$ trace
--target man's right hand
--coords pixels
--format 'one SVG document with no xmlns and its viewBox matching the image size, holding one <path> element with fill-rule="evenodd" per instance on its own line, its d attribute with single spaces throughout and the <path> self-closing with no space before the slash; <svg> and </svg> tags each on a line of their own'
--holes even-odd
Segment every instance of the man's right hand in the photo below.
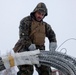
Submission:
<svg viewBox="0 0 76 75">
<path fill-rule="evenodd" d="M 31 51 L 34 50 L 36 50 L 36 48 L 35 44 L 31 44 L 28 49 Z"/>
</svg>

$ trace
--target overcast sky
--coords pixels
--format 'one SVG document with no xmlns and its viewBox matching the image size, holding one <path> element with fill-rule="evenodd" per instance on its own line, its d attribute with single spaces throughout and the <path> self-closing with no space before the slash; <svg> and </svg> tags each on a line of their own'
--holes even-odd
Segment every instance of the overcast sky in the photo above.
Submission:
<svg viewBox="0 0 76 75">
<path fill-rule="evenodd" d="M 19 38 L 19 26 L 20 20 L 26 16 L 30 15 L 30 12 L 34 11 L 33 10 L 39 2 L 44 2 L 46 5 L 48 9 L 48 15 L 49 16 L 45 17 L 44 21 L 45 21 L 50 24 L 53 30 L 55 31 L 57 39 L 58 47 L 66 40 L 70 38 L 74 38 L 76 39 L 76 0 L 32 0 L 34 1 L 30 0 L 0 0 L 0 49 L 1 53 L 4 53 L 13 48 L 15 44 Z M 76 57 L 76 40 L 73 40 L 73 39 L 66 42 L 66 43 L 61 46 L 58 50 L 59 52 L 62 48 L 66 48 L 67 50 L 67 54 L 71 55 L 72 56 Z M 46 50 L 49 50 L 48 45 L 49 43 L 47 38 L 46 40 Z"/>
<path fill-rule="evenodd" d="M 67 50 L 67 54 L 72 56 L 76 57 L 76 39 L 75 41 L 76 37 L 76 0 L 0 0 L 0 49 L 1 53 L 6 53 L 7 51 L 12 49 L 19 38 L 19 27 L 18 29 L 20 21 L 23 17 L 30 15 L 30 12 L 34 11 L 33 10 L 39 2 L 44 2 L 46 5 L 48 9 L 48 16 L 43 20 L 50 24 L 53 30 L 55 31 L 57 39 L 58 47 L 66 40 L 71 38 L 75 38 L 73 41 L 73 39 L 68 41 L 61 46 L 58 50 L 59 52 L 62 48 L 66 48 Z M 49 43 L 47 38 L 46 40 L 46 44 L 45 42 L 46 48 L 46 50 L 49 50 L 48 45 Z"/>
</svg>

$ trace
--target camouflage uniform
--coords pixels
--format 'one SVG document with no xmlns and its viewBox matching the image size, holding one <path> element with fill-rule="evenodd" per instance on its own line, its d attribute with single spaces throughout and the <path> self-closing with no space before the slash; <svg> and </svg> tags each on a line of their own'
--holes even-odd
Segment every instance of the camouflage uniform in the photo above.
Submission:
<svg viewBox="0 0 76 75">
<path fill-rule="evenodd" d="M 46 13 L 45 16 L 47 16 L 47 9 L 44 3 L 39 3 L 36 7 L 33 12 L 31 12 L 30 16 L 28 16 L 22 19 L 20 23 L 19 29 L 19 33 L 20 39 L 16 44 L 14 48 L 15 52 L 18 52 L 29 51 L 28 47 L 29 47 L 32 42 L 33 44 L 33 42 L 30 36 L 31 32 L 31 25 L 34 18 L 35 20 L 34 15 L 34 13 L 38 10 L 42 10 Z M 45 26 L 45 35 L 49 40 L 49 42 L 56 42 L 56 38 L 55 34 L 50 25 L 45 22 L 42 20 L 41 23 L 43 23 Z M 33 65 L 21 65 L 20 67 L 19 65 L 19 70 L 20 70 L 17 75 L 33 75 Z M 50 67 L 42 65 L 39 67 L 36 65 L 35 66 L 37 71 L 39 75 L 50 75 L 51 70 Z M 45 48 L 44 44 L 42 45 L 37 45 L 35 44 L 37 49 L 44 50 L 45 50 Z M 18 49 L 15 50 L 15 48 L 19 47 L 18 48 L 20 47 L 18 46 L 21 46 L 20 49 L 16 50 Z"/>
</svg>

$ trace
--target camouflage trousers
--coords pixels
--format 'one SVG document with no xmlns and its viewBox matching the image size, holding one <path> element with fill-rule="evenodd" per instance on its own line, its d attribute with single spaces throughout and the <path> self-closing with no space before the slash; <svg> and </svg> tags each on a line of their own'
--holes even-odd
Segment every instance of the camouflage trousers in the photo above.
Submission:
<svg viewBox="0 0 76 75">
<path fill-rule="evenodd" d="M 19 67 L 19 73 L 18 71 L 17 75 L 33 75 L 34 69 L 33 70 L 33 65 L 22 65 L 20 66 Z M 52 75 L 52 72 L 50 67 L 42 65 L 39 67 L 36 65 L 35 64 L 36 70 L 38 73 L 38 75 Z"/>
</svg>

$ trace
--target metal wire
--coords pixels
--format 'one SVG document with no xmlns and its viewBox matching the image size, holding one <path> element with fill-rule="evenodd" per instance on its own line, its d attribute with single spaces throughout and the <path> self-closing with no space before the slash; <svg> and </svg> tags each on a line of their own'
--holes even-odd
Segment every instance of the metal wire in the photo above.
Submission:
<svg viewBox="0 0 76 75">
<path fill-rule="evenodd" d="M 40 64 L 41 64 L 54 67 L 55 68 L 56 68 L 61 71 L 66 75 L 69 75 L 67 74 L 72 75 L 76 75 L 76 62 L 75 58 L 73 58 L 69 56 L 59 52 L 55 51 L 41 51 L 40 56 L 39 54 L 39 58 Z"/>
<path fill-rule="evenodd" d="M 44 50 L 40 51 L 40 54 L 38 55 L 40 64 L 53 67 L 59 70 L 65 75 L 76 75 L 76 59 L 72 57 L 57 51 L 45 51 Z M 0 71 L 4 70 L 5 68 L 3 64 L 2 60 L 0 57 L 1 62 L 0 60 Z M 3 67 L 3 68 L 2 69 L 2 67 Z"/>
</svg>

